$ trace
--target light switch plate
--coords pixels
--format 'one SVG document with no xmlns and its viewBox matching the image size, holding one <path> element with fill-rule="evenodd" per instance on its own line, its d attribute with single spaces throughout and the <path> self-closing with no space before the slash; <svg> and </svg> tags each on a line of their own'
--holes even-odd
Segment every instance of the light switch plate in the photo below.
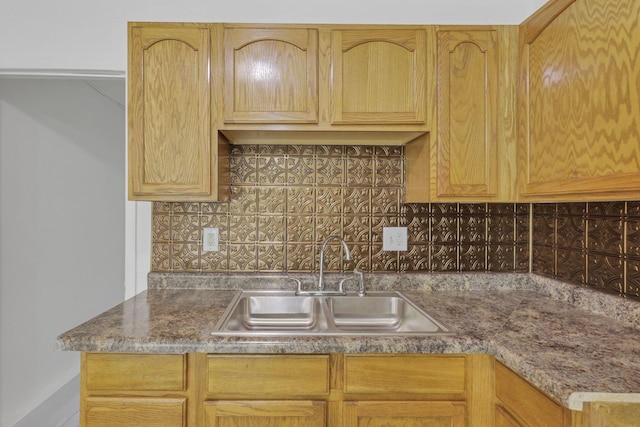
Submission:
<svg viewBox="0 0 640 427">
<path fill-rule="evenodd" d="M 407 227 L 383 227 L 383 251 L 407 251 Z"/>
<path fill-rule="evenodd" d="M 219 251 L 219 228 L 204 228 L 203 233 L 203 251 L 215 252 Z"/>
</svg>

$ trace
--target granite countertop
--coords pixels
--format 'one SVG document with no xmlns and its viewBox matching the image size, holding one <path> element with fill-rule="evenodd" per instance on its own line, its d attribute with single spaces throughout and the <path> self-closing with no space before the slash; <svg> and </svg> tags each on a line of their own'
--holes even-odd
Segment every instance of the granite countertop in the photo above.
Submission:
<svg viewBox="0 0 640 427">
<path fill-rule="evenodd" d="M 570 409 L 581 410 L 583 402 L 597 400 L 640 401 L 640 303 L 611 295 L 529 274 L 383 274 L 366 276 L 369 288 L 377 290 L 401 290 L 427 312 L 456 334 L 448 336 L 321 336 L 265 337 L 215 336 L 211 333 L 238 289 L 247 288 L 294 289 L 287 275 L 272 276 L 236 275 L 214 274 L 204 275 L 150 273 L 149 289 L 58 337 L 55 344 L 58 349 L 72 351 L 172 353 L 202 352 L 221 353 L 488 353 Z"/>
</svg>

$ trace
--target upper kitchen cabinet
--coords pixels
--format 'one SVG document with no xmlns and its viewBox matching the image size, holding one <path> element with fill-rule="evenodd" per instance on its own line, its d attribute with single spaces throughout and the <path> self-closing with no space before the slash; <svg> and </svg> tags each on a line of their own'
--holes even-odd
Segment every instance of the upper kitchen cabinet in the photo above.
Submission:
<svg viewBox="0 0 640 427">
<path fill-rule="evenodd" d="M 392 123 L 425 124 L 427 117 L 426 111 L 427 75 L 427 33 L 425 28 L 419 29 L 349 29 L 333 30 L 331 44 L 332 106 L 331 123 L 336 124 L 388 124 Z"/>
<path fill-rule="evenodd" d="M 517 37 L 517 26 L 466 26 L 462 27 L 439 27 L 437 33 L 437 72 L 436 123 L 426 141 L 415 140 L 406 147 L 407 162 L 406 195 L 408 202 L 446 201 L 466 202 L 516 201 L 516 166 L 517 122 L 516 117 Z"/>
<path fill-rule="evenodd" d="M 428 132 L 430 104 L 426 95 L 434 91 L 431 86 L 433 63 L 433 27 L 347 25 L 275 25 L 225 24 L 223 55 L 224 71 L 213 77 L 223 82 L 224 90 L 220 98 L 221 111 L 220 130 L 231 142 L 238 144 L 312 144 L 335 145 L 403 145 Z"/>
<path fill-rule="evenodd" d="M 548 3 L 521 26 L 521 120 L 519 162 L 521 199 L 526 200 L 578 200 L 637 199 L 640 192 L 640 64 L 637 57 L 640 50 L 640 2 L 633 0 L 608 1 L 556 0 Z"/>
<path fill-rule="evenodd" d="M 211 62 L 212 29 L 206 26 L 137 24 L 131 23 L 129 29 L 128 85 L 129 189 L 129 200 L 223 200 L 226 196 L 224 159 L 228 154 L 226 141 L 219 137 L 212 120 L 210 76 Z"/>
<path fill-rule="evenodd" d="M 224 123 L 318 123 L 318 30 L 311 28 L 265 28 L 225 27 L 224 34 Z"/>
</svg>

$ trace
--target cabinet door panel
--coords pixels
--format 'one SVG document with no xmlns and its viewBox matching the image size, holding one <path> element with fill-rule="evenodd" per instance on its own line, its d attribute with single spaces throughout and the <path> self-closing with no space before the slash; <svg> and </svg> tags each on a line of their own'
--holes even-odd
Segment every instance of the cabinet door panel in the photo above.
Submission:
<svg viewBox="0 0 640 427">
<path fill-rule="evenodd" d="M 409 426 L 432 427 L 463 427 L 465 423 L 465 404 L 461 402 L 428 402 L 416 401 L 404 402 L 400 401 L 394 402 L 366 401 L 368 402 L 345 402 L 344 409 L 344 427 L 405 427 Z"/>
<path fill-rule="evenodd" d="M 112 427 L 116 426 L 139 427 L 181 427 L 186 426 L 186 399 L 173 398 L 135 398 L 116 397 L 112 398 L 87 398 L 85 403 L 83 427 Z"/>
<path fill-rule="evenodd" d="M 438 139 L 437 143 L 438 157 L 437 191 L 439 196 L 495 196 L 497 192 L 497 111 L 498 57 L 496 31 L 439 31 L 438 36 Z"/>
<path fill-rule="evenodd" d="M 275 123 L 316 123 L 318 119 L 318 87 L 317 83 L 318 41 L 317 29 L 237 28 L 225 28 L 225 96 L 224 101 L 225 123 L 248 123 L 252 122 Z"/>
<path fill-rule="evenodd" d="M 208 28 L 143 26 L 131 26 L 130 31 L 129 68 L 129 196 L 133 199 L 145 199 L 145 196 L 164 195 L 207 196 L 211 194 L 211 161 L 210 62 L 210 32 Z"/>
<path fill-rule="evenodd" d="M 397 30 L 387 29 L 377 30 L 332 30 L 332 94 L 333 100 L 332 123 L 425 123 L 426 71 L 427 43 L 425 30 Z"/>
<path fill-rule="evenodd" d="M 522 60 L 521 116 L 520 177 L 522 195 L 533 200 L 550 199 L 565 200 L 624 199 L 637 196 L 640 186 L 640 80 L 640 65 L 637 60 L 637 53 L 640 49 L 640 37 L 637 30 L 637 18 L 640 11 L 640 4 L 636 0 L 606 1 L 595 2 L 566 0 L 554 2 L 527 20 L 521 28 L 523 39 L 521 56 Z"/>
<path fill-rule="evenodd" d="M 271 427 L 275 426 L 282 427 L 326 427 L 326 402 L 300 401 L 243 401 L 239 402 L 225 401 L 217 401 L 215 402 L 206 402 L 204 410 L 205 414 L 205 427 Z"/>
<path fill-rule="evenodd" d="M 562 426 L 564 422 L 565 413 L 562 407 L 500 363 L 496 363 L 496 396 L 510 412 L 516 415 L 530 425 L 541 426 Z"/>
</svg>

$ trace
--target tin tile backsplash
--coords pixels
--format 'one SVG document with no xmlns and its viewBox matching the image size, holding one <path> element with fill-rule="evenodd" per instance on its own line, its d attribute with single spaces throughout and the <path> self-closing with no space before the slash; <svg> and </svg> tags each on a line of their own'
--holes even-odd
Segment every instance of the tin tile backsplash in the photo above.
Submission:
<svg viewBox="0 0 640 427">
<path fill-rule="evenodd" d="M 277 272 L 317 271 L 320 246 L 325 238 L 334 234 L 343 237 L 349 246 L 353 261 L 342 263 L 339 245 L 330 244 L 325 258 L 327 271 L 346 271 L 356 267 L 365 271 L 496 271 L 525 272 L 530 269 L 529 245 L 533 248 L 531 267 L 534 272 L 570 282 L 632 297 L 640 297 L 640 202 L 506 204 L 404 203 L 404 147 L 340 146 L 246 146 L 233 146 L 231 158 L 231 184 L 232 200 L 228 203 L 153 203 L 151 271 L 166 272 Z M 382 229 L 387 226 L 406 226 L 408 230 L 408 252 L 382 251 Z M 202 251 L 202 230 L 206 227 L 218 227 L 220 231 L 220 252 Z"/>
<path fill-rule="evenodd" d="M 633 297 L 640 297 L 640 202 L 605 202 L 533 204 L 533 231 L 532 235 L 533 251 L 532 271 L 567 281 Z"/>
<path fill-rule="evenodd" d="M 278 272 L 317 271 L 319 250 L 323 240 L 330 235 L 339 235 L 348 243 L 353 260 L 342 263 L 338 244 L 330 244 L 325 259 L 326 271 L 342 271 L 357 268 L 366 271 L 529 271 L 529 204 L 404 204 L 404 147 L 340 146 L 238 146 L 231 148 L 231 201 L 227 203 L 154 203 L 152 229 L 152 270 L 164 272 Z M 408 229 L 408 252 L 382 251 L 383 227 L 405 225 Z M 206 227 L 218 227 L 220 231 L 220 252 L 202 251 L 202 230 Z"/>
</svg>

